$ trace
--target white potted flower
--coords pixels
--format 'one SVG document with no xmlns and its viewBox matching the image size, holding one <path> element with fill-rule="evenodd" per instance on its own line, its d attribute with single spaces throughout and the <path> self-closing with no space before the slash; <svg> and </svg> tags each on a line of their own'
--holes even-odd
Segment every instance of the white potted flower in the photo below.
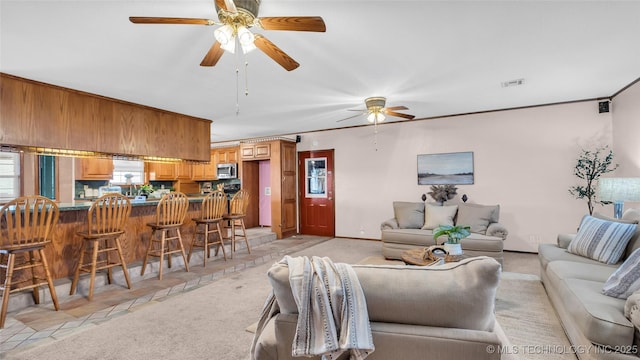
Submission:
<svg viewBox="0 0 640 360">
<path fill-rule="evenodd" d="M 447 241 L 444 245 L 445 249 L 449 255 L 461 255 L 462 251 L 460 243 L 460 240 L 469 236 L 470 236 L 470 226 L 460 225 L 440 225 L 433 230 L 433 234 L 434 240 L 443 235 L 447 235 Z"/>
</svg>

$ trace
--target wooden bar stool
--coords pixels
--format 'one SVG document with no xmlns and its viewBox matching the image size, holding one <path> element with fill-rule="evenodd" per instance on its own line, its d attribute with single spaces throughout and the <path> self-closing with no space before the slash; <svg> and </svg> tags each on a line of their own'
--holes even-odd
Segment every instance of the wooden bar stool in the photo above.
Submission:
<svg viewBox="0 0 640 360">
<path fill-rule="evenodd" d="M 144 275 L 149 256 L 159 257 L 159 279 L 162 280 L 163 268 L 163 260 L 165 255 L 167 256 L 168 266 L 171 269 L 171 254 L 176 253 L 181 253 L 187 273 L 189 270 L 188 263 L 180 231 L 180 227 L 183 225 L 187 212 L 189 204 L 188 199 L 185 194 L 178 192 L 171 192 L 164 195 L 158 203 L 156 211 L 155 222 L 146 224 L 152 229 L 150 241 L 142 266 L 141 272 L 141 276 Z M 175 231 L 175 237 L 168 236 L 170 231 Z M 153 243 L 158 244 L 154 249 Z"/>
<path fill-rule="evenodd" d="M 50 238 L 53 228 L 58 224 L 59 210 L 57 205 L 49 199 L 41 196 L 28 196 L 14 199 L 0 208 L 0 268 L 5 270 L 4 282 L 0 286 L 2 293 L 2 306 L 0 314 L 0 328 L 4 328 L 4 324 L 7 312 L 9 295 L 12 293 L 32 288 L 34 301 L 36 304 L 40 304 L 39 287 L 46 284 L 48 285 L 52 300 L 56 311 L 59 310 L 57 297 L 45 254 L 43 249 L 51 242 Z M 31 277 L 22 279 L 14 276 L 15 271 L 31 269 Z M 43 268 L 45 278 L 40 277 L 36 272 L 36 268 Z M 16 262 L 17 254 L 25 261 Z"/>
<path fill-rule="evenodd" d="M 219 248 L 222 248 L 224 259 L 227 260 L 223 237 L 220 223 L 222 222 L 224 214 L 226 210 L 227 201 L 226 196 L 223 191 L 215 191 L 206 196 L 202 201 L 200 217 L 192 219 L 195 223 L 195 230 L 187 260 L 190 261 L 194 247 L 201 247 L 204 249 L 203 258 L 203 266 L 206 266 L 206 259 L 210 257 L 210 250 L 212 245 L 216 245 L 215 255 L 217 255 Z M 202 240 L 198 241 L 198 235 L 202 235 Z M 211 237 L 213 234 L 213 240 Z"/>
<path fill-rule="evenodd" d="M 249 243 L 246 233 L 246 230 L 244 220 L 250 200 L 250 195 L 248 191 L 244 189 L 241 189 L 233 196 L 229 204 L 229 212 L 223 216 L 224 220 L 229 222 L 230 234 L 228 238 L 231 242 L 232 258 L 234 253 L 236 250 L 236 244 L 237 238 L 243 238 L 246 243 L 246 245 L 249 255 L 251 251 Z M 236 226 L 240 226 L 241 233 L 236 233 Z"/>
<path fill-rule="evenodd" d="M 120 194 L 110 193 L 99 198 L 89 207 L 87 218 L 87 230 L 76 233 L 83 238 L 78 261 L 71 286 L 70 295 L 75 293 L 79 277 L 81 271 L 90 273 L 90 284 L 88 296 L 88 301 L 92 300 L 94 289 L 96 270 L 107 269 L 108 284 L 112 284 L 112 268 L 121 265 L 128 288 L 131 289 L 130 279 L 122 251 L 120 239 L 124 232 L 124 228 L 129 218 L 131 211 L 131 204 L 128 198 Z M 110 253 L 115 253 L 115 257 L 110 257 Z"/>
</svg>

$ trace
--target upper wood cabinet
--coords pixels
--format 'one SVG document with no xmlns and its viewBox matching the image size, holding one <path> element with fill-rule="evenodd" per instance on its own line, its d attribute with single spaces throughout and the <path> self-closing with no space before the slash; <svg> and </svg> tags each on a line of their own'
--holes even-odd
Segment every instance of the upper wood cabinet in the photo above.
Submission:
<svg viewBox="0 0 640 360">
<path fill-rule="evenodd" d="M 212 150 L 210 154 L 210 162 L 207 164 L 196 164 L 192 165 L 192 180 L 199 181 L 213 180 L 216 179 L 216 151 Z"/>
<path fill-rule="evenodd" d="M 81 180 L 108 180 L 112 179 L 114 166 L 113 165 L 113 159 L 93 158 L 76 158 L 76 163 L 75 167 L 76 173 L 76 179 Z"/>
<path fill-rule="evenodd" d="M 210 120 L 188 116 L 38 82 L 0 73 L 0 139 L 1 143 L 19 147 L 44 147 L 57 149 L 91 151 L 110 154 L 174 158 L 197 161 L 208 161 L 210 153 Z M 82 128 L 91 129 L 91 131 L 77 131 Z"/>
<path fill-rule="evenodd" d="M 238 163 L 238 153 L 239 147 L 229 147 L 227 148 L 222 148 L 212 149 L 210 155 L 210 164 L 196 164 L 192 165 L 192 180 L 197 181 L 217 180 L 217 164 L 222 163 Z"/>
<path fill-rule="evenodd" d="M 176 180 L 176 168 L 177 164 L 171 163 L 159 163 L 147 162 L 147 172 L 149 181 L 170 180 Z"/>
<path fill-rule="evenodd" d="M 215 150 L 217 155 L 216 158 L 216 163 L 237 163 L 238 161 L 238 147 L 232 147 L 230 148 L 220 148 Z"/>
<path fill-rule="evenodd" d="M 263 159 L 269 159 L 271 156 L 271 144 L 267 143 L 259 143 L 255 144 L 241 144 L 241 156 L 242 160 Z"/>
<path fill-rule="evenodd" d="M 175 178 L 178 180 L 192 180 L 192 164 L 182 162 L 184 163 L 181 163 L 175 164 Z"/>
</svg>

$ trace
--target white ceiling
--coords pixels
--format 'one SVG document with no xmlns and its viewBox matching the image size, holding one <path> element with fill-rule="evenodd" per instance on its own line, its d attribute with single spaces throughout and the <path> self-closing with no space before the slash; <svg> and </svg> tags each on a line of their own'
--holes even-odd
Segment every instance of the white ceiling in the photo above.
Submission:
<svg viewBox="0 0 640 360">
<path fill-rule="evenodd" d="M 406 105 L 417 119 L 439 116 L 569 101 L 608 97 L 640 77 L 640 1 L 482 1 L 262 0 L 259 16 L 323 16 L 327 33 L 253 30 L 264 35 L 302 65 L 289 73 L 259 50 L 248 54 L 245 73 L 244 57 L 225 53 L 215 67 L 198 66 L 214 40 L 212 27 L 197 25 L 143 25 L 129 23 L 128 16 L 189 17 L 216 19 L 213 0 L 0 0 L 0 72 L 180 113 L 212 120 L 212 142 L 288 134 L 365 124 L 365 117 L 336 122 L 355 114 L 348 109 L 363 109 L 366 96 L 387 96 L 387 106 Z M 501 82 L 524 78 L 524 86 L 502 88 Z M 244 96 L 245 74 L 248 81 L 249 96 Z M 236 96 L 240 109 L 236 114 Z"/>
</svg>

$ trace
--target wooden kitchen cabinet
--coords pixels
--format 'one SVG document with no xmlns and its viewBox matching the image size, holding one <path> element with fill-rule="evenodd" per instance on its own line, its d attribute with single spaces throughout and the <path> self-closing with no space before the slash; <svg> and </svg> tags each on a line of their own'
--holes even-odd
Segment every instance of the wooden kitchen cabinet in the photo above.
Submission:
<svg viewBox="0 0 640 360">
<path fill-rule="evenodd" d="M 112 179 L 114 166 L 113 165 L 113 160 L 109 158 L 76 158 L 76 179 L 81 180 L 108 180 Z"/>
<path fill-rule="evenodd" d="M 245 220 L 245 227 L 252 227 L 259 226 L 259 219 L 260 207 L 259 203 L 260 185 L 260 166 L 261 160 L 269 160 L 270 168 L 270 181 L 271 229 L 279 239 L 291 236 L 297 233 L 297 198 L 296 183 L 297 179 L 296 144 L 289 141 L 279 140 L 269 142 L 241 145 L 241 162 L 240 167 L 242 175 L 242 187 L 252 194 Z"/>
<path fill-rule="evenodd" d="M 147 170 L 149 181 L 172 180 L 176 180 L 176 164 L 172 163 L 158 163 L 149 162 L 147 165 Z"/>
<path fill-rule="evenodd" d="M 184 162 L 175 164 L 175 179 L 180 180 L 192 180 L 192 164 Z"/>
<path fill-rule="evenodd" d="M 237 163 L 238 161 L 238 147 L 233 147 L 231 148 L 222 148 L 216 149 L 217 156 L 216 157 L 216 163 Z"/>
<path fill-rule="evenodd" d="M 259 143 L 255 144 L 243 144 L 241 147 L 241 156 L 242 160 L 266 159 L 270 159 L 271 155 L 271 144 L 267 143 Z"/>
<path fill-rule="evenodd" d="M 210 153 L 210 163 L 206 164 L 196 164 L 192 165 L 192 179 L 195 181 L 200 181 L 215 180 L 217 175 L 216 168 L 216 161 L 217 151 L 213 150 Z"/>
</svg>

